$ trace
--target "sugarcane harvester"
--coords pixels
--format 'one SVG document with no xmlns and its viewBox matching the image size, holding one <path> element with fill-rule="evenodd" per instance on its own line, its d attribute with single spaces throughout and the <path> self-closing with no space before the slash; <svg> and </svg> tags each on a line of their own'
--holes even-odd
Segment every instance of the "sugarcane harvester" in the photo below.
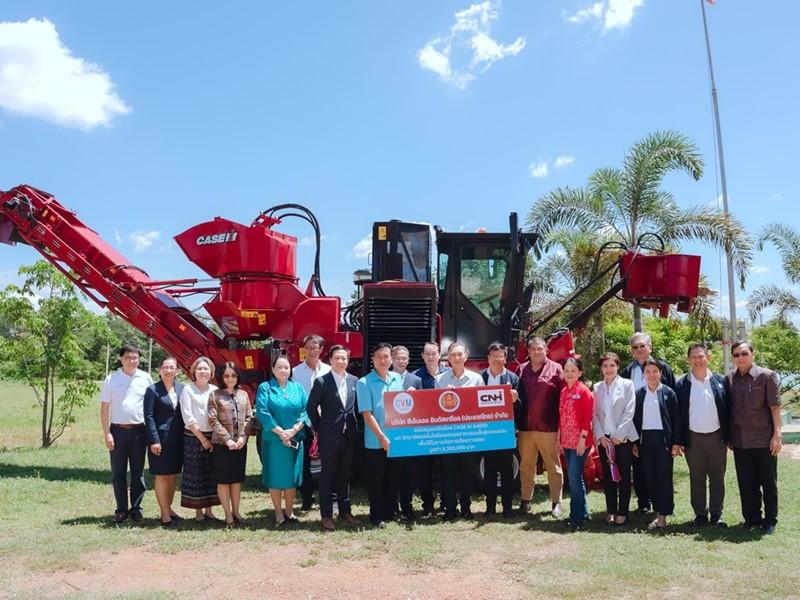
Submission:
<svg viewBox="0 0 800 600">
<path fill-rule="evenodd" d="M 360 274 L 358 300 L 343 308 L 339 297 L 325 295 L 320 278 L 321 227 L 311 210 L 296 204 L 281 204 L 263 211 L 248 225 L 218 217 L 194 226 L 173 237 L 185 256 L 207 274 L 214 285 L 195 279 L 153 280 L 142 267 L 129 261 L 50 194 L 25 184 L 0 194 L 0 241 L 10 244 L 25 243 L 36 249 L 93 301 L 123 319 L 162 346 L 186 371 L 196 358 L 207 355 L 216 365 L 231 360 L 242 370 L 242 383 L 250 392 L 269 375 L 273 355 L 286 352 L 294 364 L 302 359 L 302 338 L 311 333 L 321 335 L 328 345 L 341 343 L 351 351 L 352 369 L 359 375 L 369 370 L 369 349 L 379 341 L 408 346 L 412 369 L 421 365 L 422 346 L 433 339 L 445 348 L 453 339 L 465 342 L 472 352 L 471 367 L 479 367 L 488 344 L 496 340 L 508 345 L 512 360 L 525 361 L 525 336 L 540 330 L 552 317 L 529 324 L 530 289 L 524 286 L 525 268 L 537 235 L 519 230 L 515 213 L 511 213 L 509 233 L 449 233 L 425 224 L 388 221 L 372 224 L 372 271 Z M 659 307 L 663 315 L 671 303 L 688 312 L 698 292 L 700 257 L 646 252 L 639 248 L 621 250 L 613 287 L 586 310 L 594 311 L 615 295 L 632 302 Z M 303 219 L 313 230 L 316 243 L 313 273 L 303 289 L 297 274 L 297 238 L 277 230 L 289 218 Z M 585 310 L 564 329 L 555 332 L 549 343 L 553 358 L 562 360 L 574 353 L 572 329 L 584 323 L 589 314 Z M 206 294 L 211 297 L 202 306 L 214 322 L 201 318 L 180 301 L 192 294 Z"/>
</svg>

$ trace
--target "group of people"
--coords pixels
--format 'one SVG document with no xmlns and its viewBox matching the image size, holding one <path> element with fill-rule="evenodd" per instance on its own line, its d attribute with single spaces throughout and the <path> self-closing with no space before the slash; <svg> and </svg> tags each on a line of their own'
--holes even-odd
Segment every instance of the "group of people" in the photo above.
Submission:
<svg viewBox="0 0 800 600">
<path fill-rule="evenodd" d="M 736 342 L 731 349 L 736 368 L 723 377 L 710 371 L 708 348 L 696 343 L 687 349 L 691 371 L 677 381 L 669 365 L 652 357 L 651 338 L 639 332 L 629 340 L 634 361 L 623 369 L 617 354 L 607 351 L 598 362 L 603 378 L 590 389 L 584 382 L 582 360 L 571 357 L 562 365 L 548 358 L 546 340 L 535 336 L 527 341 L 528 360 L 515 373 L 506 368 L 507 348 L 496 342 L 487 349 L 488 367 L 479 373 L 467 369 L 468 348 L 456 340 L 447 349 L 448 368 L 442 365 L 440 347 L 431 341 L 423 347 L 424 366 L 411 373 L 408 348 L 380 342 L 371 351 L 372 370 L 360 380 L 348 372 L 349 349 L 337 344 L 328 350 L 329 365 L 322 361 L 325 340 L 314 334 L 304 338 L 301 362 L 293 368 L 286 356 L 278 356 L 272 366 L 272 377 L 257 388 L 254 412 L 246 392 L 239 387 L 240 372 L 232 362 L 215 367 L 207 357 L 198 358 L 190 368 L 191 383 L 177 383 L 176 359 L 164 359 L 157 384 L 138 368 L 140 350 L 127 344 L 120 350 L 121 368 L 107 377 L 101 393 L 101 421 L 110 455 L 116 505 L 114 522 L 142 519 L 144 457 L 147 453 L 163 526 L 172 527 L 180 518 L 172 507 L 181 470 L 181 506 L 194 509 L 197 522 L 215 521 L 212 507 L 222 504 L 228 528 L 241 522 L 240 501 L 249 435 L 259 428 L 262 483 L 269 491 L 277 527 L 298 520 L 294 513 L 296 489 L 301 490 L 303 511 L 313 507 L 312 457 L 321 460 L 318 486 L 321 527 L 335 530 L 334 503 L 341 523 L 356 525 L 350 502 L 350 481 L 357 450 L 363 440 L 370 524 L 383 529 L 388 521 L 414 519 L 413 493 L 420 494 L 423 517 L 435 516 L 434 473 L 440 473 L 441 510 L 445 520 L 472 519 L 472 500 L 478 463 L 483 458 L 487 518 L 496 515 L 499 495 L 503 518 L 513 517 L 514 451 L 520 458 L 521 515 L 530 512 L 539 458 L 547 474 L 552 516 L 562 518 L 563 460 L 569 486 L 569 526 L 581 530 L 589 516 L 583 470 L 594 446 L 600 451 L 608 524 L 625 525 L 634 491 L 640 513 L 655 512 L 652 528 L 663 529 L 674 508 L 673 459 L 685 455 L 689 469 L 694 524 L 723 526 L 724 480 L 729 446 L 733 451 L 745 526 L 773 533 L 777 520 L 777 457 L 781 447 L 780 401 L 776 374 L 754 364 L 754 349 L 748 341 Z M 511 385 L 517 441 L 517 449 L 415 457 L 391 457 L 385 426 L 385 392 L 424 389 L 470 387 Z M 128 468 L 131 474 L 130 490 L 125 483 Z"/>
</svg>

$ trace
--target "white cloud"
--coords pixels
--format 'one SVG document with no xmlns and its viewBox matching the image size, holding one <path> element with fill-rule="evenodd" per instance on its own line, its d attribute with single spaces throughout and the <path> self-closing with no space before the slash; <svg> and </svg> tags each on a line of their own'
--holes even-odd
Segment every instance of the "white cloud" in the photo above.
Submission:
<svg viewBox="0 0 800 600">
<path fill-rule="evenodd" d="M 560 169 L 572 165 L 575 161 L 574 157 L 569 155 L 561 155 L 556 158 L 554 163 L 555 169 Z"/>
<path fill-rule="evenodd" d="M 315 238 L 312 236 L 304 236 L 298 240 L 298 247 L 309 247 L 315 245 Z M 322 234 L 320 237 L 322 242 L 328 242 L 332 243 L 338 240 L 338 235 L 334 234 L 330 235 Z"/>
<path fill-rule="evenodd" d="M 579 24 L 591 19 L 600 19 L 603 12 L 604 4 L 603 0 L 579 10 L 573 15 L 564 14 L 565 19 L 570 23 Z"/>
<path fill-rule="evenodd" d="M 115 229 L 114 234 L 114 238 L 117 244 L 119 245 L 123 244 L 123 239 L 119 231 L 120 230 Z"/>
<path fill-rule="evenodd" d="M 591 20 L 599 22 L 602 21 L 604 32 L 615 28 L 623 29 L 632 21 L 636 9 L 644 5 L 644 0 L 608 0 L 607 3 L 603 0 L 594 3 L 583 8 L 572 14 L 564 13 L 565 20 L 573 24 L 580 24 Z"/>
<path fill-rule="evenodd" d="M 736 302 L 736 307 L 739 308 L 743 308 L 747 306 L 747 301 L 745 300 L 741 300 Z M 737 314 L 737 321 L 738 319 L 739 318 Z"/>
<path fill-rule="evenodd" d="M 0 22 L 0 107 L 14 113 L 42 119 L 64 126 L 90 129 L 99 125 L 108 125 L 115 116 L 129 113 L 130 109 L 117 94 L 110 78 L 99 66 L 82 58 L 73 56 L 70 50 L 63 44 L 55 27 L 50 21 L 31 18 L 25 22 Z"/>
<path fill-rule="evenodd" d="M 769 200 L 774 202 L 778 202 L 783 201 L 784 197 L 782 192 L 778 192 L 769 196 Z"/>
<path fill-rule="evenodd" d="M 549 168 L 548 161 L 540 159 L 536 159 L 538 160 L 533 162 L 528 166 L 529 173 L 532 178 L 543 178 L 547 176 L 549 172 Z"/>
<path fill-rule="evenodd" d="M 149 231 L 139 230 L 130 234 L 128 238 L 133 246 L 133 252 L 138 253 L 142 252 L 150 248 L 161 236 L 161 231 Z"/>
<path fill-rule="evenodd" d="M 605 30 L 616 28 L 623 28 L 630 23 L 634 15 L 635 10 L 644 4 L 644 0 L 609 0 L 608 4 L 608 8 L 605 14 L 604 25 Z"/>
<path fill-rule="evenodd" d="M 771 271 L 771 269 L 769 266 L 761 265 L 756 265 L 751 268 L 751 273 L 754 274 L 763 274 L 767 273 Z"/>
<path fill-rule="evenodd" d="M 371 234 L 369 234 L 356 243 L 350 252 L 350 256 L 358 258 L 367 258 L 372 250 L 372 239 Z"/>
<path fill-rule="evenodd" d="M 504 58 L 519 54 L 525 46 L 525 38 L 520 36 L 512 44 L 502 44 L 490 36 L 490 22 L 498 18 L 499 0 L 487 0 L 472 4 L 467 8 L 454 14 L 454 22 L 448 35 L 436 37 L 427 43 L 417 54 L 418 63 L 424 69 L 434 72 L 444 81 L 463 89 L 480 74 L 484 73 L 496 62 Z"/>
</svg>

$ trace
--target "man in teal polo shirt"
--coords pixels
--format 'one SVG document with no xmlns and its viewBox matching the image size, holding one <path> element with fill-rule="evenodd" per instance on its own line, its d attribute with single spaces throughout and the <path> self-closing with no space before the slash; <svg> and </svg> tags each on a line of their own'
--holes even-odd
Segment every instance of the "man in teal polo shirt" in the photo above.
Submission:
<svg viewBox="0 0 800 600">
<path fill-rule="evenodd" d="M 366 425 L 364 435 L 366 470 L 371 523 L 378 528 L 385 528 L 387 520 L 392 519 L 397 502 L 399 470 L 396 462 L 388 459 L 389 440 L 383 431 L 385 416 L 383 393 L 393 391 L 403 391 L 402 377 L 396 373 L 389 371 L 392 361 L 390 344 L 384 342 L 376 345 L 372 351 L 373 370 L 358 381 L 357 388 L 358 405 Z"/>
</svg>

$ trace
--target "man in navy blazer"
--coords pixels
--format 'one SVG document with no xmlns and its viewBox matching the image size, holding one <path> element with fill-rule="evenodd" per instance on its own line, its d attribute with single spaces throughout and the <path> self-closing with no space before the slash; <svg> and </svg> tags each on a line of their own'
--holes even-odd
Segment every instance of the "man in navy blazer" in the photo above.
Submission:
<svg viewBox="0 0 800 600">
<path fill-rule="evenodd" d="M 508 519 L 513 517 L 512 501 L 514 486 L 513 461 L 514 457 L 514 449 L 488 451 L 484 453 L 484 483 L 486 499 L 486 516 L 490 517 L 496 514 L 497 487 L 498 472 L 500 477 L 501 487 L 501 498 L 503 518 Z M 506 369 L 507 351 L 506 346 L 499 342 L 493 342 L 487 349 L 489 367 L 480 373 L 483 380 L 487 385 L 510 385 L 512 389 L 512 400 L 516 403 L 519 399 L 517 392 L 519 377 Z"/>
<path fill-rule="evenodd" d="M 729 404 L 727 388 L 722 376 L 713 373 L 708 367 L 709 353 L 705 345 L 697 343 L 689 346 L 688 355 L 691 371 L 677 381 L 675 387 L 681 419 L 681 430 L 676 433 L 676 442 L 684 451 L 690 475 L 690 497 L 695 516 L 693 525 L 700 526 L 711 523 L 721 527 L 727 526 L 721 519 L 725 492 L 725 478 L 729 432 L 728 420 Z M 710 491 L 706 494 L 707 482 Z"/>
<path fill-rule="evenodd" d="M 652 357 L 652 340 L 650 336 L 641 332 L 635 332 L 629 341 L 634 360 L 619 373 L 621 377 L 633 381 L 635 392 L 641 389 L 645 386 L 643 365 L 647 359 Z M 648 512 L 652 501 L 648 498 L 647 485 L 639 457 L 633 457 L 633 476 L 634 488 L 637 498 L 639 513 Z M 675 378 L 672 369 L 667 363 L 654 358 L 661 368 L 661 383 L 671 388 L 675 387 Z"/>
<path fill-rule="evenodd" d="M 329 356 L 331 371 L 314 381 L 307 403 L 307 412 L 313 428 L 317 433 L 321 464 L 319 483 L 321 522 L 325 530 L 334 530 L 332 492 L 336 491 L 340 520 L 354 525 L 358 521 L 352 516 L 349 494 L 349 481 L 355 450 L 357 422 L 356 417 L 357 405 L 356 390 L 357 378 L 346 371 L 349 360 L 349 351 L 343 345 L 335 345 L 330 348 Z"/>
</svg>

